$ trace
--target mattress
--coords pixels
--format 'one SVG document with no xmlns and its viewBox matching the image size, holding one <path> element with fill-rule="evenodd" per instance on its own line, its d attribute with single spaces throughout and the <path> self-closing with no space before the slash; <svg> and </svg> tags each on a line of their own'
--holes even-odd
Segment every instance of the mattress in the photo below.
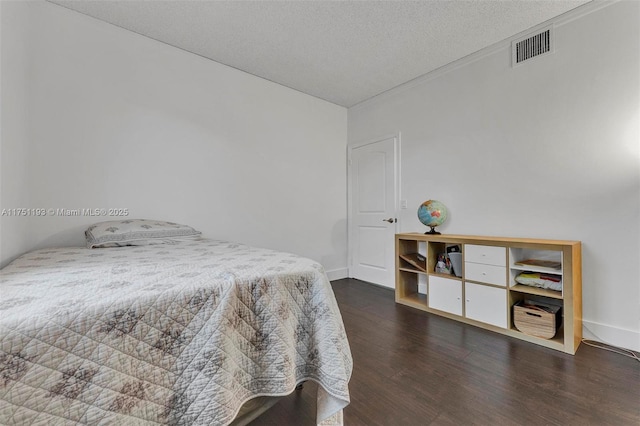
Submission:
<svg viewBox="0 0 640 426">
<path fill-rule="evenodd" d="M 258 397 L 287 395 L 302 381 L 313 380 L 318 383 L 317 423 L 340 424 L 343 409 L 349 402 L 348 382 L 352 371 L 352 359 L 340 313 L 328 279 L 320 264 L 296 255 L 222 241 L 202 239 L 178 244 L 94 249 L 62 248 L 38 250 L 22 256 L 0 271 L 0 424 L 129 424 L 230 425 L 244 403 Z"/>
</svg>

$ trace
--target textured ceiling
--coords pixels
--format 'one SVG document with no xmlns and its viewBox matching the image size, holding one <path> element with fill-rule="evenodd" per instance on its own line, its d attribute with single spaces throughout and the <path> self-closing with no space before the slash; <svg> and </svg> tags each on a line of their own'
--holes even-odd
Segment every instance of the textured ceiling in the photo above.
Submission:
<svg viewBox="0 0 640 426">
<path fill-rule="evenodd" d="M 48 0 L 57 4 L 266 79 L 346 107 L 351 106 L 541 23 L 581 5 L 590 0 L 514 0 L 338 1 L 164 1 L 132 0 L 122 1 Z"/>
</svg>

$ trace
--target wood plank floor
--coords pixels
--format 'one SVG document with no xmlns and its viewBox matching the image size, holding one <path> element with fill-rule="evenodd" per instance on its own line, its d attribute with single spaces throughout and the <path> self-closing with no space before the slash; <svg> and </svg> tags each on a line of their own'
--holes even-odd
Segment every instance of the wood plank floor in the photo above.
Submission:
<svg viewBox="0 0 640 426">
<path fill-rule="evenodd" d="M 345 325 L 354 361 L 354 371 L 350 382 L 351 404 L 343 411 L 346 425 L 640 425 L 640 361 L 582 344 L 573 356 L 396 304 L 392 291 L 350 278 L 332 282 Z M 315 400 L 317 385 L 307 382 L 303 390 L 284 398 L 251 425 L 315 425 Z"/>
</svg>

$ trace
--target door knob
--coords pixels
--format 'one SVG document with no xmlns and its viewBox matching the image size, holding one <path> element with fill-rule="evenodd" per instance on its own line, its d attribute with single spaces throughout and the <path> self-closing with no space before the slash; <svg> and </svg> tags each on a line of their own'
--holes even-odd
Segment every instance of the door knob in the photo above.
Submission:
<svg viewBox="0 0 640 426">
<path fill-rule="evenodd" d="M 393 218 L 387 218 L 389 219 L 384 219 L 382 220 L 390 223 L 398 222 L 397 221 L 397 219 Z"/>
</svg>

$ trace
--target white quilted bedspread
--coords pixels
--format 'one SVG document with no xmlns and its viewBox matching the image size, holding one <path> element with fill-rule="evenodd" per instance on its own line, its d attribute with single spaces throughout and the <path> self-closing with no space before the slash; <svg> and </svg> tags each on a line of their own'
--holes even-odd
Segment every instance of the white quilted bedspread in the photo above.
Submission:
<svg viewBox="0 0 640 426">
<path fill-rule="evenodd" d="M 342 321 L 329 281 L 320 264 L 299 256 L 220 241 L 204 239 L 180 244 L 100 249 L 70 248 L 44 249 L 25 254 L 0 271 L 0 424 L 116 424 L 229 425 L 244 402 L 259 395 L 288 395 L 298 382 L 308 380 L 319 382 L 317 423 L 341 417 L 341 409 L 349 403 L 348 382 L 352 369 L 352 360 Z"/>
</svg>

